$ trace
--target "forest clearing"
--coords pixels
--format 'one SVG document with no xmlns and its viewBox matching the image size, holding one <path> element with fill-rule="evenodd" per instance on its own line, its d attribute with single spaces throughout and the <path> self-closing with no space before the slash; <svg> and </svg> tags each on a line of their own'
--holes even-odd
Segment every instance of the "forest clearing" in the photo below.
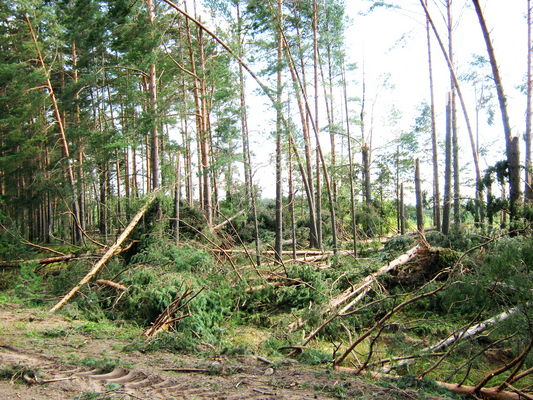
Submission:
<svg viewBox="0 0 533 400">
<path fill-rule="evenodd" d="M 493 0 L 326 1 L 322 0 L 0 0 L 0 399 L 146 400 L 153 399 L 478 399 L 517 400 L 533 398 L 533 278 L 531 124 L 532 75 L 531 0 L 504 9 Z M 370 56 L 355 56 L 353 26 L 397 21 L 407 31 L 385 44 L 383 73 L 378 76 Z M 412 89 L 416 102 L 413 119 L 402 114 L 409 99 L 394 103 L 395 81 L 404 80 L 398 55 L 411 59 L 414 42 L 419 44 L 412 68 L 425 67 Z M 510 14 L 523 29 L 521 56 L 513 60 L 518 72 L 509 72 L 500 35 Z"/>
</svg>

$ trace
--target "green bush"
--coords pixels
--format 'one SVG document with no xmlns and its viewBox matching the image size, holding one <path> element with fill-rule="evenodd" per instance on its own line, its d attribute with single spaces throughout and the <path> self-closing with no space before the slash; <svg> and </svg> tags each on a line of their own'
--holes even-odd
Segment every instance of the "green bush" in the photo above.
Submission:
<svg viewBox="0 0 533 400">
<path fill-rule="evenodd" d="M 515 305 L 526 304 L 533 300 L 530 284 L 532 278 L 531 265 L 533 265 L 533 239 L 526 237 L 516 237 L 512 238 L 503 238 L 495 242 L 492 246 L 488 247 L 483 257 L 473 255 L 464 262 L 469 266 L 469 273 L 465 274 L 458 282 L 436 297 L 437 304 L 441 312 L 451 312 L 466 315 L 475 315 L 481 310 L 486 310 L 484 315 L 488 316 L 496 314 L 498 310 L 511 307 Z"/>
<path fill-rule="evenodd" d="M 151 267 L 139 267 L 132 271 L 124 278 L 123 283 L 129 288 L 122 301 L 117 304 L 117 311 L 121 318 L 127 319 L 146 325 L 154 321 L 161 312 L 174 300 L 180 289 L 184 284 L 183 280 L 179 274 L 175 273 L 156 273 Z"/>
<path fill-rule="evenodd" d="M 186 271 L 201 272 L 206 272 L 212 267 L 212 260 L 209 254 L 204 251 L 198 250 L 188 245 L 178 245 L 167 240 L 155 239 L 148 242 L 143 249 L 131 258 L 131 264 L 139 264 L 164 267 L 169 271 L 178 272 Z"/>
</svg>

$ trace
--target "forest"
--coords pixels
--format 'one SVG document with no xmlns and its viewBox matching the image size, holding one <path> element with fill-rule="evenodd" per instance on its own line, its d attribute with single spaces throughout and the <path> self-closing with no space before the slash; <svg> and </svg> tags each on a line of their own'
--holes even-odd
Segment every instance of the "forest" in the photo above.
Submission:
<svg viewBox="0 0 533 400">
<path fill-rule="evenodd" d="M 0 0 L 0 398 L 101 400 L 120 399 L 533 399 L 533 239 L 533 202 L 531 146 L 532 98 L 532 1 L 522 0 L 513 21 L 522 36 L 507 44 L 501 37 L 504 6 L 493 0 Z M 403 29 L 407 31 L 378 49 L 378 41 Z M 499 55 L 523 43 L 513 59 Z"/>
</svg>

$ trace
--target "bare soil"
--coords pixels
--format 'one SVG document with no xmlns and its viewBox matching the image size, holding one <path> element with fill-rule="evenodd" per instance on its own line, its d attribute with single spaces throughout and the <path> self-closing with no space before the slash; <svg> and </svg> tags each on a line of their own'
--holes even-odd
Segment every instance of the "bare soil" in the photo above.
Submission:
<svg viewBox="0 0 533 400">
<path fill-rule="evenodd" d="M 283 399 L 292 400 L 345 398 L 350 399 L 399 399 L 436 398 L 425 395 L 420 395 L 415 391 L 380 387 L 366 382 L 359 378 L 330 371 L 324 366 L 313 368 L 288 359 L 273 363 L 259 357 L 249 356 L 212 356 L 204 358 L 197 356 L 160 352 L 146 353 L 121 351 L 126 343 L 116 338 L 95 338 L 72 329 L 80 325 L 82 321 L 69 321 L 60 315 L 49 314 L 41 310 L 21 307 L 16 305 L 0 305 L 0 368 L 3 376 L 0 380 L 0 400 L 23 399 L 33 400 L 56 399 L 102 400 L 106 399 L 181 400 L 204 399 Z M 115 359 L 120 361 L 111 372 L 84 366 L 82 361 L 89 357 L 96 359 Z M 46 335 L 53 330 L 54 335 Z M 15 371 L 10 375 L 5 371 Z"/>
</svg>

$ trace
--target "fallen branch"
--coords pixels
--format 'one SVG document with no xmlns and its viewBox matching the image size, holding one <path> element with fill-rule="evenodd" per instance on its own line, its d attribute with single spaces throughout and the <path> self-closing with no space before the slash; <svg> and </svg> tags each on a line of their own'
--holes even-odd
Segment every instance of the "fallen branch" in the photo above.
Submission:
<svg viewBox="0 0 533 400">
<path fill-rule="evenodd" d="M 381 328 L 386 321 L 390 319 L 393 315 L 408 305 L 414 302 L 426 297 L 431 296 L 441 291 L 447 287 L 449 283 L 445 282 L 445 283 L 433 290 L 428 292 L 417 295 L 408 299 L 396 306 L 386 314 L 370 328 L 366 332 L 361 335 L 352 343 L 350 345 L 341 356 L 334 360 L 334 365 L 336 366 L 340 365 L 344 360 L 355 348 L 359 344 L 370 335 L 374 331 Z"/>
<path fill-rule="evenodd" d="M 95 257 L 104 253 L 103 250 L 98 250 L 94 253 L 74 254 L 69 254 L 55 257 L 51 257 L 39 259 L 27 260 L 4 261 L 0 261 L 0 269 L 15 268 L 19 268 L 21 263 L 22 264 L 30 263 L 34 264 L 45 265 L 58 262 L 62 262 L 85 258 L 90 257 Z M 124 248 L 117 248 L 113 255 L 117 255 L 129 249 L 135 241 L 133 241 Z"/>
<path fill-rule="evenodd" d="M 337 317 L 345 313 L 356 304 L 370 291 L 372 283 L 374 283 L 376 278 L 379 276 L 389 272 L 400 266 L 405 264 L 414 258 L 422 247 L 419 244 L 404 254 L 382 267 L 377 271 L 367 276 L 357 285 L 353 286 L 331 300 L 325 314 L 332 313 L 327 319 L 304 339 L 303 345 L 306 345 L 310 341 L 326 326 Z M 349 300 L 356 295 L 357 297 L 340 310 L 333 312 L 335 308 Z"/>
<path fill-rule="evenodd" d="M 126 291 L 127 289 L 127 287 L 123 285 L 119 284 L 109 280 L 100 279 L 95 281 L 95 283 L 99 286 L 103 286 L 107 287 L 112 288 L 118 291 Z"/>
<path fill-rule="evenodd" d="M 242 276 L 239 272 L 237 267 L 230 257 L 227 255 L 227 251 L 219 246 L 210 239 L 202 232 L 182 219 L 177 220 L 183 224 L 187 226 L 193 230 L 201 236 L 210 243 L 210 244 L 215 246 L 225 254 L 233 269 L 236 274 L 241 281 L 245 282 L 245 281 Z"/>
<path fill-rule="evenodd" d="M 151 327 L 146 330 L 142 335 L 149 338 L 156 335 L 160 332 L 169 329 L 174 324 L 191 315 L 189 314 L 184 314 L 176 316 L 177 313 L 188 305 L 203 289 L 203 288 L 195 294 L 192 290 L 186 289 L 182 295 L 177 298 L 170 304 L 166 308 L 156 319 Z"/>
<path fill-rule="evenodd" d="M 326 254 L 331 255 L 334 253 L 331 251 L 309 250 L 298 250 L 294 253 L 290 250 L 286 250 L 281 252 L 282 255 L 291 255 L 293 254 L 305 256 L 317 256 Z M 229 249 L 224 252 L 230 254 L 246 254 L 246 251 L 241 249 Z M 273 255 L 277 254 L 272 250 L 261 250 L 261 254 Z M 222 251 L 218 249 L 212 249 L 209 251 L 221 253 Z"/>
<path fill-rule="evenodd" d="M 513 333 L 513 334 L 506 337 L 500 339 L 492 343 L 491 343 L 480 350 L 472 356 L 459 366 L 453 371 L 445 378 L 445 381 L 451 380 L 456 374 L 466 366 L 470 367 L 474 359 L 478 357 L 482 354 L 483 354 L 492 347 L 495 347 L 501 343 L 511 338 L 516 335 L 517 332 Z"/>
<path fill-rule="evenodd" d="M 171 372 L 190 373 L 208 373 L 212 372 L 208 369 L 198 368 L 165 368 L 161 370 L 164 371 Z"/>
<path fill-rule="evenodd" d="M 155 200 L 156 196 L 160 189 L 153 192 L 152 193 L 144 205 L 137 213 L 123 232 L 112 246 L 108 248 L 104 255 L 93 267 L 78 284 L 51 309 L 50 312 L 55 312 L 61 308 L 79 291 L 81 287 L 89 282 L 115 253 L 134 228 L 144 215 L 153 201 Z"/>
<path fill-rule="evenodd" d="M 510 369 L 516 365 L 520 368 L 525 360 L 525 358 L 529 353 L 533 345 L 533 337 L 529 344 L 523 351 L 523 352 L 510 362 L 501 367 L 496 370 L 492 371 L 488 374 L 477 384 L 475 388 L 474 393 L 480 393 L 480 391 L 490 380 L 496 376 L 501 374 Z M 495 390 L 499 392 L 505 387 L 505 383 L 507 383 L 507 378 L 503 384 L 498 386 Z M 515 373 L 510 375 L 511 380 L 515 376 L 518 371 L 516 369 Z"/>
<path fill-rule="evenodd" d="M 230 217 L 225 219 L 226 220 L 222 222 L 210 228 L 213 233 L 222 228 L 236 218 L 245 212 L 245 210 L 243 209 L 236 214 Z"/>
<path fill-rule="evenodd" d="M 505 320 L 519 311 L 521 307 L 515 307 L 469 328 L 458 332 L 456 332 L 447 338 L 431 346 L 422 349 L 419 353 L 436 352 L 445 348 L 451 345 L 458 340 L 466 339 L 476 335 L 484 331 L 497 323 Z M 407 360 L 404 360 L 394 366 L 394 368 L 399 368 L 413 362 L 412 358 Z M 382 373 L 388 373 L 393 367 L 387 367 L 382 369 Z"/>
<path fill-rule="evenodd" d="M 59 251 L 52 249 L 48 247 L 43 246 L 30 242 L 26 240 L 21 240 L 20 242 L 25 245 L 33 247 L 53 253 L 63 256 L 65 256 L 67 255 Z"/>
<path fill-rule="evenodd" d="M 27 375 L 23 375 L 23 379 L 26 383 L 31 384 L 43 384 L 64 381 L 77 379 L 77 377 L 76 376 L 70 377 L 54 378 L 50 379 L 41 379 L 37 377 L 32 377 Z"/>
</svg>

